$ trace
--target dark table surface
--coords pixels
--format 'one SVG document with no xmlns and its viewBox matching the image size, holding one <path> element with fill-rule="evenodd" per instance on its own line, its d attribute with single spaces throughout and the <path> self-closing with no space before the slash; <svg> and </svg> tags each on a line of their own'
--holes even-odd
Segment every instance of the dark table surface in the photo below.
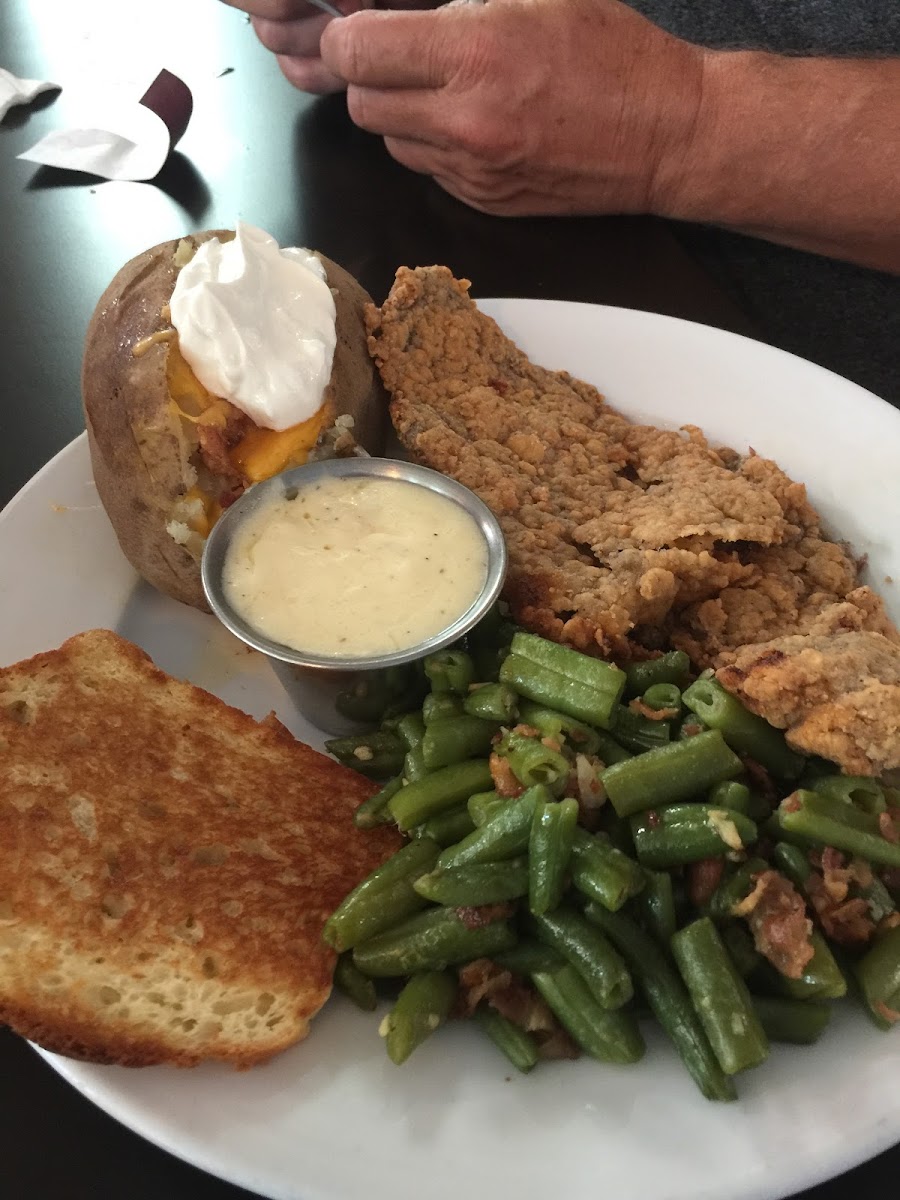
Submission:
<svg viewBox="0 0 900 1200">
<path fill-rule="evenodd" d="M 201 228 L 233 225 L 237 217 L 263 226 L 283 243 L 317 247 L 352 271 L 377 300 L 385 295 L 397 266 L 441 262 L 473 280 L 473 294 L 569 299 L 648 309 L 752 334 L 748 321 L 688 257 L 662 223 L 643 219 L 501 221 L 476 214 L 391 162 L 380 143 L 349 124 L 341 97 L 316 100 L 300 96 L 283 81 L 272 58 L 258 46 L 242 15 L 210 0 L 157 0 L 151 5 L 122 4 L 121 0 L 5 0 L 0 7 L 0 65 L 24 77 L 54 79 L 65 91 L 9 113 L 0 131 L 0 506 L 83 427 L 78 387 L 83 332 L 99 294 L 122 263 L 147 246 Z M 4 1200 L 233 1200 L 251 1195 L 204 1174 L 142 1141 L 83 1099 L 8 1030 L 0 1030 L 0 1188 Z M 162 66 L 184 77 L 194 93 L 194 117 L 178 149 L 152 184 L 104 182 L 18 161 L 15 156 L 74 112 L 86 92 L 107 82 L 132 82 L 137 97 Z M 804 1200 L 896 1195 L 900 1147 L 804 1195 Z"/>
</svg>

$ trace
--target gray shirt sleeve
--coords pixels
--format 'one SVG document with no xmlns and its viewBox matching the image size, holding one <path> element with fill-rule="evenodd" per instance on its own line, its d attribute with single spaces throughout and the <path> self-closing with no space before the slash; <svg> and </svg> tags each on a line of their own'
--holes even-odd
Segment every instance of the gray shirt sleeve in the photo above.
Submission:
<svg viewBox="0 0 900 1200">
<path fill-rule="evenodd" d="M 762 338 L 840 373 L 900 406 L 900 278 L 709 227 L 674 223 L 673 230 L 691 254 L 701 262 L 753 320 Z M 779 53 L 869 56 L 900 54 L 900 2 L 894 0 L 720 0 L 626 0 L 632 7 L 678 37 L 715 48 L 756 48 Z"/>
</svg>

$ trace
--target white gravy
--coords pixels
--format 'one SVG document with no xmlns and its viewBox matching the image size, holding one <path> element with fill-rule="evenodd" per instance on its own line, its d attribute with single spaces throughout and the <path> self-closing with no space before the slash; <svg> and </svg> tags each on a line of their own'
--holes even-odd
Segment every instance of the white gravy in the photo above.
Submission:
<svg viewBox="0 0 900 1200">
<path fill-rule="evenodd" d="M 223 574 L 224 599 L 257 632 L 296 651 L 336 657 L 373 657 L 417 645 L 442 631 L 469 608 L 481 593 L 489 561 L 485 540 L 475 521 L 460 505 L 432 490 L 403 481 L 381 478 L 333 477 L 303 487 L 293 500 L 281 497 L 261 507 L 237 532 L 228 551 Z"/>
</svg>

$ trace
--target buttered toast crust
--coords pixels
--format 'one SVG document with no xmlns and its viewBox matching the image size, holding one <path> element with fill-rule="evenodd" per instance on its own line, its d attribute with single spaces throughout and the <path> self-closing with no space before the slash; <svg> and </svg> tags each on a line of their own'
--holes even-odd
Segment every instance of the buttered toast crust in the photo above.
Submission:
<svg viewBox="0 0 900 1200">
<path fill-rule="evenodd" d="M 335 954 L 320 940 L 324 921 L 348 891 L 399 845 L 395 830 L 359 833 L 352 824 L 352 812 L 374 789 L 368 781 L 297 741 L 274 719 L 260 723 L 200 689 L 164 675 L 141 650 L 108 631 L 96 630 L 73 637 L 60 648 L 0 671 L 0 1019 L 47 1049 L 86 1060 L 126 1065 L 193 1064 L 211 1058 L 251 1067 L 302 1038 L 330 991 Z"/>
</svg>

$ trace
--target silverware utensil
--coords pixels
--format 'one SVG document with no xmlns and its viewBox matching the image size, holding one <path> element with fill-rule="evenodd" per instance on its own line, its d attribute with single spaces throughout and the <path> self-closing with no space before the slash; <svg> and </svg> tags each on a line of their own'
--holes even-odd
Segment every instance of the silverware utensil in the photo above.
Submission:
<svg viewBox="0 0 900 1200">
<path fill-rule="evenodd" d="M 344 14 L 339 11 L 336 6 L 329 2 L 331 0 L 310 0 L 311 3 L 322 11 L 334 17 L 342 17 Z"/>
</svg>

